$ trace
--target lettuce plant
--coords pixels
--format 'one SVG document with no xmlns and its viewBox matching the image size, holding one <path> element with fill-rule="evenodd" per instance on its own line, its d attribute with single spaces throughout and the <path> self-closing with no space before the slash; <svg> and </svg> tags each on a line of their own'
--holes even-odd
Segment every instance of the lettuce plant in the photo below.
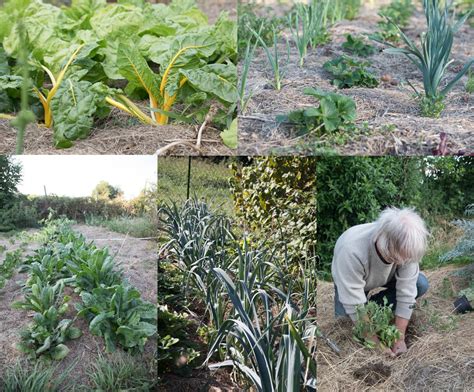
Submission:
<svg viewBox="0 0 474 392">
<path fill-rule="evenodd" d="M 423 5 L 427 23 L 427 31 L 421 35 L 421 49 L 404 33 L 398 25 L 389 18 L 388 19 L 398 30 L 401 37 L 406 46 L 402 49 L 388 42 L 384 42 L 391 47 L 384 51 L 391 54 L 401 54 L 407 57 L 421 72 L 423 76 L 424 96 L 412 85 L 420 102 L 422 116 L 439 117 L 445 106 L 443 102 L 446 96 L 454 87 L 459 80 L 467 73 L 474 62 L 471 58 L 458 73 L 443 88 L 442 84 L 445 73 L 454 60 L 450 60 L 453 43 L 455 34 L 470 15 L 470 12 L 455 23 L 450 13 L 448 1 L 443 7 L 438 0 L 424 0 Z"/>
</svg>

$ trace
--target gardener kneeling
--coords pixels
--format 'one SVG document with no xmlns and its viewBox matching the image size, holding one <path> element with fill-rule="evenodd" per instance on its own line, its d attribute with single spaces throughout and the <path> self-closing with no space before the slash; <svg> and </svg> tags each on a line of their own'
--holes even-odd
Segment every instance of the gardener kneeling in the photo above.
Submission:
<svg viewBox="0 0 474 392">
<path fill-rule="evenodd" d="M 386 288 L 368 299 L 384 305 L 384 296 L 395 311 L 395 325 L 400 333 L 400 337 L 387 352 L 393 356 L 406 352 L 405 333 L 417 299 L 428 291 L 428 280 L 419 270 L 419 263 L 426 250 L 428 232 L 424 222 L 419 215 L 410 209 L 386 208 L 376 222 L 354 226 L 343 233 L 336 242 L 332 264 L 332 274 L 335 285 L 335 317 L 349 316 L 355 323 L 356 319 L 356 308 L 366 303 L 369 291 L 376 288 Z M 377 336 L 369 336 L 365 338 L 378 346 L 380 342 Z"/>
</svg>

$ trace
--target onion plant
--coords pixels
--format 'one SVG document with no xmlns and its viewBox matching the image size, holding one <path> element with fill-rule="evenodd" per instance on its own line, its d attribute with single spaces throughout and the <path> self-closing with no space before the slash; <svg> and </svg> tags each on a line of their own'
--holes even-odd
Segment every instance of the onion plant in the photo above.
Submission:
<svg viewBox="0 0 474 392">
<path fill-rule="evenodd" d="M 443 102 L 446 96 L 455 85 L 468 71 L 474 62 L 474 59 L 470 59 L 451 81 L 442 87 L 443 78 L 449 66 L 454 61 L 450 59 L 455 34 L 470 15 L 470 12 L 455 23 L 454 15 L 450 15 L 450 6 L 447 1 L 442 7 L 439 0 L 422 0 L 427 23 L 427 31 L 421 35 L 421 49 L 402 31 L 400 27 L 388 18 L 389 22 L 396 26 L 406 46 L 403 48 L 399 48 L 388 42 L 382 42 L 392 47 L 384 51 L 393 54 L 403 54 L 418 67 L 423 76 L 424 96 L 412 85 L 420 101 L 422 116 L 439 117 L 445 106 Z"/>
<path fill-rule="evenodd" d="M 282 60 L 278 48 L 278 36 L 277 32 L 275 28 L 273 30 L 273 47 L 271 48 L 269 47 L 259 33 L 249 27 L 250 30 L 255 37 L 257 41 L 261 46 L 264 50 L 268 60 L 269 64 L 271 65 L 274 78 L 274 86 L 276 90 L 280 91 L 282 86 L 282 80 L 284 76 L 284 73 L 282 65 Z M 290 55 L 290 50 L 288 41 L 286 41 L 286 45 L 287 53 L 286 63 L 288 63 Z"/>
<path fill-rule="evenodd" d="M 246 91 L 248 75 L 253 58 L 257 43 L 257 42 L 253 43 L 249 42 L 246 47 L 245 53 L 244 60 L 242 64 L 242 71 L 239 80 L 239 93 L 240 113 L 243 114 L 246 110 L 248 104 L 252 96 L 251 91 L 247 96 Z"/>
</svg>

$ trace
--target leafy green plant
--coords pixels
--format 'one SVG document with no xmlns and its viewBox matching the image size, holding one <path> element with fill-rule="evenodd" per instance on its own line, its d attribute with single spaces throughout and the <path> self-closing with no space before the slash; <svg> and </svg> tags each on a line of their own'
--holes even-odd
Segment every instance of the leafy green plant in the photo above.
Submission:
<svg viewBox="0 0 474 392">
<path fill-rule="evenodd" d="M 415 9 L 415 7 L 412 0 L 394 0 L 389 4 L 382 7 L 379 14 L 385 19 L 377 23 L 380 30 L 372 36 L 377 39 L 390 41 L 393 42 L 398 42 L 401 38 L 398 30 L 394 24 L 387 20 L 387 18 L 389 19 L 402 28 L 406 28 L 408 26 L 409 20 Z"/>
<path fill-rule="evenodd" d="M 355 37 L 350 34 L 346 34 L 346 41 L 342 45 L 343 48 L 352 53 L 358 56 L 362 57 L 366 57 L 376 53 L 376 49 L 373 45 L 366 44 L 363 38 Z"/>
<path fill-rule="evenodd" d="M 180 314 L 176 312 L 170 311 L 166 305 L 158 305 L 158 368 L 160 373 L 165 373 L 169 371 L 179 371 L 181 374 L 184 367 L 192 366 L 194 360 L 199 357 L 199 352 L 195 350 L 195 344 L 189 341 L 188 334 L 186 330 L 190 323 L 184 314 Z"/>
<path fill-rule="evenodd" d="M 98 336 L 102 336 L 105 340 L 106 348 L 108 352 L 114 352 L 118 343 L 126 350 L 137 351 L 142 351 L 148 338 L 156 334 L 156 321 L 157 311 L 156 306 L 141 299 L 139 291 L 128 285 L 121 284 L 108 287 L 98 287 L 93 289 L 91 293 L 84 291 L 80 294 L 83 303 L 77 304 L 78 316 L 84 316 L 89 322 L 89 326 L 91 333 Z"/>
<path fill-rule="evenodd" d="M 428 29 L 421 37 L 421 51 L 409 37 L 404 34 L 400 27 L 388 18 L 389 22 L 396 26 L 402 39 L 406 46 L 402 49 L 388 42 L 384 42 L 391 47 L 384 51 L 393 54 L 403 54 L 420 69 L 423 76 L 424 96 L 412 85 L 420 102 L 422 116 L 439 117 L 444 107 L 443 101 L 448 93 L 453 89 L 456 84 L 468 71 L 474 62 L 474 59 L 469 60 L 451 81 L 445 87 L 441 87 L 443 77 L 452 61 L 450 58 L 455 34 L 466 20 L 469 14 L 460 19 L 457 23 L 453 22 L 449 12 L 449 6 L 446 2 L 443 8 L 438 0 L 424 0 L 423 3 Z"/>
<path fill-rule="evenodd" d="M 21 342 L 16 346 L 22 351 L 29 354 L 34 357 L 45 355 L 54 360 L 61 360 L 68 354 L 69 350 L 64 343 L 69 340 L 79 338 L 82 334 L 80 330 L 72 326 L 74 320 L 60 318 L 68 310 L 68 302 L 70 298 L 62 295 L 64 287 L 64 282 L 60 281 L 53 286 L 46 285 L 37 277 L 36 283 L 31 286 L 31 292 L 27 293 L 24 301 L 18 301 L 12 304 L 12 308 L 34 311 L 35 313 L 32 323 L 25 330 L 21 332 Z"/>
<path fill-rule="evenodd" d="M 371 348 L 375 347 L 374 342 L 369 339 L 373 337 L 377 336 L 382 344 L 386 347 L 391 348 L 396 341 L 401 338 L 400 331 L 392 324 L 393 318 L 392 306 L 386 304 L 388 303 L 386 298 L 384 298 L 384 305 L 380 305 L 370 300 L 366 305 L 361 305 L 356 308 L 356 322 L 353 331 L 354 340 Z"/>
<path fill-rule="evenodd" d="M 287 115 L 278 117 L 277 120 L 290 122 L 302 132 L 306 133 L 313 130 L 317 130 L 321 134 L 325 132 L 332 132 L 342 129 L 351 125 L 356 118 L 356 105 L 352 98 L 336 93 L 326 92 L 322 90 L 310 88 L 305 88 L 304 93 L 320 100 L 319 106 L 292 112 Z"/>
<path fill-rule="evenodd" d="M 366 69 L 370 64 L 369 62 L 361 62 L 347 56 L 343 55 L 327 62 L 323 66 L 325 70 L 332 74 L 333 77 L 332 84 L 339 88 L 348 88 L 358 86 L 372 88 L 377 87 L 379 83 L 378 79 Z"/>
<path fill-rule="evenodd" d="M 0 289 L 4 288 L 7 281 L 12 277 L 15 270 L 21 262 L 22 258 L 22 250 L 17 250 L 12 252 L 6 252 L 4 261 L 0 265 Z"/>
</svg>

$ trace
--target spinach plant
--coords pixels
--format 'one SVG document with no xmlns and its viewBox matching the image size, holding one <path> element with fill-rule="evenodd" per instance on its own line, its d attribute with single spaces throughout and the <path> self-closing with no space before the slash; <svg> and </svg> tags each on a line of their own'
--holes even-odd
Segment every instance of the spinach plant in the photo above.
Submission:
<svg viewBox="0 0 474 392">
<path fill-rule="evenodd" d="M 81 296 L 83 303 L 76 306 L 80 316 L 84 316 L 90 322 L 89 326 L 91 333 L 98 336 L 102 336 L 105 340 L 107 352 L 115 351 L 117 343 L 127 350 L 138 351 L 142 351 L 148 338 L 156 334 L 156 328 L 157 310 L 156 306 L 141 299 L 139 291 L 130 286 L 124 284 L 120 284 L 110 287 L 97 287 L 90 292 L 82 291 Z"/>
<path fill-rule="evenodd" d="M 327 62 L 323 65 L 324 69 L 333 75 L 332 84 L 339 88 L 349 88 L 357 86 L 373 88 L 378 86 L 379 82 L 375 75 L 369 72 L 366 68 L 371 64 L 368 62 L 364 62 L 358 61 L 350 57 L 343 55 Z"/>
<path fill-rule="evenodd" d="M 34 357 L 44 355 L 54 360 L 61 360 L 68 354 L 69 350 L 64 343 L 69 340 L 79 338 L 82 334 L 80 330 L 72 326 L 74 320 L 60 318 L 68 310 L 68 301 L 71 299 L 67 296 L 63 296 L 64 282 L 59 280 L 53 287 L 43 282 L 37 276 L 36 281 L 31 287 L 31 291 L 26 294 L 24 301 L 15 302 L 12 306 L 15 309 L 20 309 L 34 311 L 33 321 L 21 334 L 21 342 L 16 346 L 22 351 L 29 354 Z"/>
</svg>

